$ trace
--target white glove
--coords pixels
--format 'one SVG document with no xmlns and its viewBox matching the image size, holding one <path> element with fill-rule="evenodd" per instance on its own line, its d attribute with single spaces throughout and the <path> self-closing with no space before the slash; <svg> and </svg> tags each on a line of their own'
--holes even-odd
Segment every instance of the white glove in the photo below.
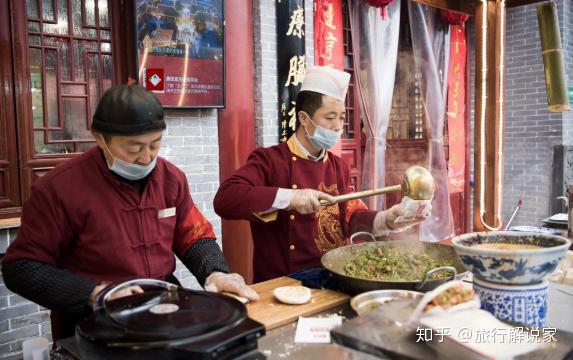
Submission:
<svg viewBox="0 0 573 360">
<path fill-rule="evenodd" d="M 421 212 L 414 212 L 414 215 L 406 213 L 404 205 L 401 203 L 395 205 L 389 209 L 384 211 L 380 211 L 375 217 L 373 225 L 372 234 L 376 237 L 385 236 L 391 233 L 400 232 L 404 231 L 426 220 L 430 215 L 431 205 L 424 206 L 425 210 Z M 400 218 L 406 218 L 406 220 L 397 222 Z"/>
<path fill-rule="evenodd" d="M 206 279 L 204 288 L 208 291 L 215 292 L 227 292 L 241 296 L 253 301 L 259 300 L 259 296 L 254 290 L 247 286 L 243 278 L 240 274 L 234 273 L 229 274 L 220 272 L 212 272 Z"/>
<path fill-rule="evenodd" d="M 320 200 L 334 201 L 333 197 L 325 193 L 316 190 L 310 189 L 302 189 L 300 190 L 295 190 L 294 195 L 290 202 L 289 209 L 293 209 L 302 214 L 308 214 L 318 212 L 321 206 L 320 204 Z"/>
</svg>

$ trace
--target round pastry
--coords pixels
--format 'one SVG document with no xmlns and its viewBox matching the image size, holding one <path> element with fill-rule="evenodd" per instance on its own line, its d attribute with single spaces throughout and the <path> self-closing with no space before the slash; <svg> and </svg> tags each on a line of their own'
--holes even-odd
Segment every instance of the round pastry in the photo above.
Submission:
<svg viewBox="0 0 573 360">
<path fill-rule="evenodd" d="M 280 301 L 286 304 L 292 304 L 296 305 L 300 304 L 304 304 L 310 301 L 311 297 L 311 291 L 309 288 L 302 286 L 282 286 L 274 289 L 273 293 L 276 298 Z"/>
</svg>

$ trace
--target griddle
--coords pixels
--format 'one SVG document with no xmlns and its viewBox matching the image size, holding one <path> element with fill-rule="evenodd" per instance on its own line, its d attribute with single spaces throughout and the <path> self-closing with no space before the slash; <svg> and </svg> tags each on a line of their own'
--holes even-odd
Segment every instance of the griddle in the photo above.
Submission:
<svg viewBox="0 0 573 360">
<path fill-rule="evenodd" d="M 263 325 L 249 318 L 245 306 L 237 300 L 227 296 L 209 292 L 188 290 L 169 283 L 147 279 L 137 279 L 110 287 L 99 294 L 94 304 L 92 314 L 79 322 L 76 328 L 76 339 L 82 359 L 223 359 L 252 359 L 265 358 L 257 350 L 257 340 L 266 333 Z M 136 285 L 145 287 L 144 292 L 115 300 L 109 300 L 112 293 L 126 287 Z"/>
</svg>

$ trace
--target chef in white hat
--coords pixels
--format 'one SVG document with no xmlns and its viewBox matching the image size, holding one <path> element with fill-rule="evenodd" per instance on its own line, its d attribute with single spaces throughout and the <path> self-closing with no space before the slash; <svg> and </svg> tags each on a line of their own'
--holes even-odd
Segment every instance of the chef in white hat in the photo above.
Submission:
<svg viewBox="0 0 573 360">
<path fill-rule="evenodd" d="M 379 212 L 367 209 L 364 203 L 358 199 L 327 206 L 320 206 L 320 200 L 332 201 L 332 197 L 352 192 L 349 166 L 338 156 L 328 151 L 338 142 L 342 133 L 346 114 L 344 102 L 351 74 L 333 68 L 316 66 L 307 69 L 296 103 L 297 131 L 287 141 L 269 148 L 259 148 L 252 152 L 246 164 L 222 184 L 214 200 L 215 212 L 225 219 L 245 219 L 250 221 L 254 245 L 253 273 L 255 283 L 302 270 L 320 267 L 320 257 L 328 251 L 344 245 L 349 236 L 358 231 L 366 231 L 378 236 L 405 229 L 425 220 L 424 216 L 408 222 L 394 223 L 395 219 L 404 213 L 400 203 L 388 210 Z"/>
</svg>

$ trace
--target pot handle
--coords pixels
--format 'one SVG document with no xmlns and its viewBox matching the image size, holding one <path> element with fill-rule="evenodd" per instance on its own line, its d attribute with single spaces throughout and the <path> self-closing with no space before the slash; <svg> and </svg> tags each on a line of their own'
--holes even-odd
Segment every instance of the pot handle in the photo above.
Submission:
<svg viewBox="0 0 573 360">
<path fill-rule="evenodd" d="M 450 281 L 456 278 L 457 274 L 457 270 L 454 267 L 450 266 L 441 266 L 443 267 L 438 267 L 430 270 L 426 272 L 423 279 L 419 284 L 415 285 L 415 290 L 417 291 L 421 291 L 424 287 L 428 281 L 430 276 L 433 274 L 445 271 L 450 271 L 453 275 L 446 281 Z"/>
<path fill-rule="evenodd" d="M 351 246 L 353 243 L 354 238 L 358 236 L 366 236 L 370 238 L 371 240 L 369 241 L 376 241 L 376 239 L 374 235 L 372 233 L 364 231 L 359 231 L 361 232 L 357 232 L 351 235 L 349 239 L 350 243 Z"/>
<path fill-rule="evenodd" d="M 128 287 L 133 286 L 153 286 L 166 289 L 169 291 L 174 291 L 178 290 L 178 286 L 171 283 L 159 280 L 151 279 L 145 279 L 141 278 L 126 281 L 121 283 L 111 285 L 105 288 L 97 294 L 92 306 L 93 312 L 95 312 L 101 309 L 105 310 L 107 301 L 109 301 L 112 295 L 116 292 Z"/>
</svg>

